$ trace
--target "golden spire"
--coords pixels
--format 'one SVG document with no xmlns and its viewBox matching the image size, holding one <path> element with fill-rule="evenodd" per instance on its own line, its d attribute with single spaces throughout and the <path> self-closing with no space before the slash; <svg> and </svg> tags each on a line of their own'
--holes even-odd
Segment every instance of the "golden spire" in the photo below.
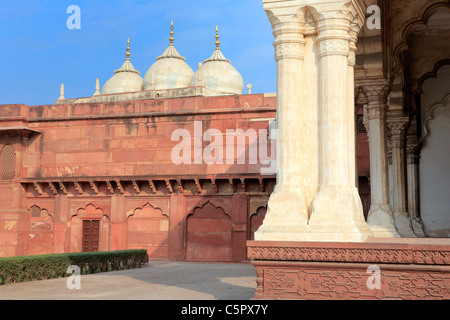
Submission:
<svg viewBox="0 0 450 320">
<path fill-rule="evenodd" d="M 128 38 L 127 42 L 126 55 L 126 59 L 124 63 L 120 69 L 113 72 L 116 72 L 114 73 L 123 72 L 133 72 L 139 74 L 140 74 L 139 71 L 135 70 L 130 60 L 130 39 Z"/>
<path fill-rule="evenodd" d="M 216 24 L 216 37 L 215 35 L 216 40 L 215 45 L 216 43 L 216 48 L 210 58 L 206 60 L 204 60 L 204 63 L 212 61 L 224 61 L 230 63 L 230 61 L 226 59 L 220 49 L 220 45 L 219 36 L 218 27 Z"/>
<path fill-rule="evenodd" d="M 130 59 L 130 45 L 129 47 L 130 42 L 129 37 L 127 41 L 127 46 L 126 51 L 127 49 L 126 56 L 126 60 L 129 61 Z"/>
<path fill-rule="evenodd" d="M 171 22 L 171 29 L 169 41 L 170 41 L 170 46 L 173 46 L 173 42 L 174 40 L 173 36 L 174 34 L 173 29 L 174 31 L 173 19 Z"/>
<path fill-rule="evenodd" d="M 215 45 L 216 43 L 216 49 L 220 49 L 220 43 L 219 38 L 218 27 L 216 24 L 216 37 L 215 35 L 216 40 Z"/>
</svg>

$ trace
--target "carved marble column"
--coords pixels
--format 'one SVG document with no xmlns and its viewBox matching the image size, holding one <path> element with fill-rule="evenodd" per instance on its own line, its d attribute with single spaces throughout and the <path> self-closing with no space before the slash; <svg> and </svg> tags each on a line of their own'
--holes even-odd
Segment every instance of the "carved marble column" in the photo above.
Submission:
<svg viewBox="0 0 450 320">
<path fill-rule="evenodd" d="M 407 160 L 407 181 L 408 203 L 408 212 L 411 219 L 412 227 L 415 234 L 419 237 L 426 237 L 423 227 L 422 221 L 420 217 L 420 207 L 419 176 L 419 169 L 420 155 L 421 143 L 416 135 L 408 135 L 406 144 Z"/>
<path fill-rule="evenodd" d="M 361 28 L 356 24 L 351 27 L 350 34 L 351 39 L 349 45 L 348 68 L 348 126 L 349 148 L 348 147 L 349 155 L 349 182 L 352 187 L 357 188 L 357 163 L 356 140 L 356 119 L 355 96 L 355 73 L 356 57 L 357 49 L 356 44 L 359 32 Z"/>
<path fill-rule="evenodd" d="M 268 11 L 268 15 L 274 30 L 274 37 L 275 57 L 277 64 L 277 116 L 278 134 L 277 157 L 278 166 L 276 187 L 269 200 L 267 213 L 263 224 L 255 233 L 255 240 L 294 240 L 299 233 L 305 232 L 308 216 L 308 209 L 302 184 L 302 152 L 304 152 L 302 144 L 303 136 L 302 128 L 303 118 L 303 88 L 302 84 L 304 49 L 303 25 L 300 17 L 296 15 L 283 15 L 282 10 L 278 16 L 278 10 Z"/>
<path fill-rule="evenodd" d="M 393 118 L 387 120 L 387 124 L 390 134 L 392 149 L 392 179 L 393 183 L 392 190 L 392 197 L 393 201 L 392 206 L 395 222 L 398 231 L 402 237 L 417 237 L 412 228 L 412 223 L 408 212 L 407 205 L 406 172 L 405 139 L 406 131 L 409 126 L 409 119 L 404 117 L 402 118 Z"/>
<path fill-rule="evenodd" d="M 312 3 L 306 0 L 262 0 L 274 31 L 277 68 L 277 90 L 278 158 L 277 184 L 268 204 L 268 211 L 262 226 L 255 234 L 255 240 L 324 241 L 361 242 L 373 235 L 364 218 L 362 204 L 356 185 L 354 100 L 354 85 L 353 72 L 355 44 L 359 28 L 364 24 L 365 14 L 364 2 L 360 0 L 317 0 Z"/>
<path fill-rule="evenodd" d="M 368 85 L 363 88 L 368 100 L 367 113 L 369 131 L 370 163 L 371 191 L 371 205 L 368 216 L 368 223 L 375 237 L 400 237 L 400 234 L 397 232 L 392 211 L 389 200 L 389 184 L 388 167 L 386 127 L 387 103 L 387 97 L 389 92 L 389 88 L 385 83 Z"/>
<path fill-rule="evenodd" d="M 349 106 L 349 94 L 354 95 L 354 84 L 349 84 L 349 66 L 350 44 L 352 40 L 350 33 L 352 22 L 356 21 L 362 25 L 363 21 L 357 19 L 362 17 L 360 2 L 347 2 L 347 15 L 345 19 L 345 9 L 341 8 L 339 12 L 326 12 L 326 18 L 319 21 L 318 26 L 320 95 L 319 100 L 319 137 L 319 164 L 319 187 L 312 204 L 312 212 L 309 224 L 310 239 L 315 240 L 342 241 L 363 241 L 373 235 L 364 219 L 361 200 L 355 186 L 355 173 L 354 154 L 350 156 L 350 150 L 354 151 L 354 136 L 350 136 L 355 131 L 348 126 L 354 126 L 354 102 Z"/>
</svg>

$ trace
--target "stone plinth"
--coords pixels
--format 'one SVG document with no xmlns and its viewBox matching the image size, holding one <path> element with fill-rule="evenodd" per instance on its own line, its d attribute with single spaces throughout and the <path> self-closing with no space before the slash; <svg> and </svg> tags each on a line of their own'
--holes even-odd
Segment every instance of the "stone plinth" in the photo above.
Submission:
<svg viewBox="0 0 450 320">
<path fill-rule="evenodd" d="M 450 299 L 450 239 L 392 239 L 372 238 L 362 243 L 291 242 L 251 241 L 247 242 L 247 255 L 255 267 L 257 275 L 257 287 L 254 299 L 290 299 L 323 300 L 437 300 Z"/>
</svg>

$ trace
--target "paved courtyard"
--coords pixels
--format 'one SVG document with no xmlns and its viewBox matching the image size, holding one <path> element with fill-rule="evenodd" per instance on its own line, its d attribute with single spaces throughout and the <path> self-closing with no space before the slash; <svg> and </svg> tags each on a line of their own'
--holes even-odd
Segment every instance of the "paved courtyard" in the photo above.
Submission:
<svg viewBox="0 0 450 320">
<path fill-rule="evenodd" d="M 251 264 L 205 263 L 171 262 L 167 261 L 153 261 L 139 269 L 86 275 L 81 276 L 81 285 L 80 289 L 69 290 L 67 286 L 67 278 L 37 281 L 0 286 L 0 300 L 134 300 L 248 300 L 253 298 L 256 287 L 256 274 Z"/>
</svg>

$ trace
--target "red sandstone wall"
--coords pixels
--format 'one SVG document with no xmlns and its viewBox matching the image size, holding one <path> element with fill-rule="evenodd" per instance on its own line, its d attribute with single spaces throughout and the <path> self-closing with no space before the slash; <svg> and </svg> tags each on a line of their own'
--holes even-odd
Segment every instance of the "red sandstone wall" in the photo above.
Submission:
<svg viewBox="0 0 450 320">
<path fill-rule="evenodd" d="M 82 176 L 148 175 L 221 173 L 228 172 L 246 172 L 259 173 L 259 166 L 216 164 L 218 165 L 173 165 L 171 158 L 172 149 L 179 143 L 171 140 L 172 133 L 178 129 L 186 129 L 194 136 L 194 121 L 201 121 L 204 133 L 208 128 L 219 129 L 223 134 L 228 129 L 243 129 L 254 128 L 258 133 L 260 129 L 268 129 L 268 121 L 251 121 L 258 118 L 275 118 L 274 98 L 265 98 L 262 94 L 236 97 L 198 98 L 172 99 L 157 101 L 139 101 L 116 104 L 62 105 L 29 107 L 29 127 L 42 132 L 28 148 L 24 159 L 22 177 L 26 178 L 41 177 Z M 203 147 L 210 143 L 205 141 Z M 192 147 L 192 160 L 194 155 Z"/>
<path fill-rule="evenodd" d="M 261 206 L 265 206 L 271 189 L 261 191 L 257 183 L 249 187 L 234 194 L 229 185 L 216 189 L 205 180 L 201 194 L 168 192 L 163 184 L 156 184 L 154 191 L 149 185 L 141 185 L 138 193 L 131 184 L 124 184 L 123 192 L 111 191 L 106 184 L 98 184 L 98 191 L 83 184 L 82 191 L 69 184 L 58 185 L 58 179 L 73 177 L 85 177 L 89 178 L 135 176 L 196 176 L 216 174 L 227 175 L 260 174 L 259 165 L 250 165 L 248 153 L 245 164 L 220 164 L 174 165 L 170 154 L 179 141 L 171 141 L 172 131 L 185 128 L 194 135 L 194 121 L 201 121 L 203 131 L 213 128 L 225 133 L 227 129 L 268 129 L 268 121 L 275 117 L 275 98 L 259 95 L 229 97 L 170 99 L 113 103 L 34 106 L 13 105 L 0 107 L 0 128 L 11 128 L 11 133 L 1 135 L 0 147 L 11 142 L 17 147 L 16 176 L 13 183 L 0 181 L 0 256 L 82 251 L 82 221 L 91 219 L 100 220 L 100 237 L 99 250 L 114 250 L 130 248 L 146 248 L 151 258 L 237 261 L 246 259 L 245 242 L 249 237 L 248 223 L 258 208 L 247 208 L 256 196 Z M 221 231 L 223 219 L 213 220 L 220 223 L 215 225 L 210 218 L 199 219 L 197 214 L 206 204 L 207 214 L 218 211 L 227 219 L 225 230 Z M 38 207 L 41 213 L 39 217 L 31 217 L 32 207 Z M 48 183 L 52 177 L 55 182 L 52 189 Z M 30 180 L 41 181 L 34 187 Z M 203 141 L 203 149 L 211 142 Z"/>
</svg>

